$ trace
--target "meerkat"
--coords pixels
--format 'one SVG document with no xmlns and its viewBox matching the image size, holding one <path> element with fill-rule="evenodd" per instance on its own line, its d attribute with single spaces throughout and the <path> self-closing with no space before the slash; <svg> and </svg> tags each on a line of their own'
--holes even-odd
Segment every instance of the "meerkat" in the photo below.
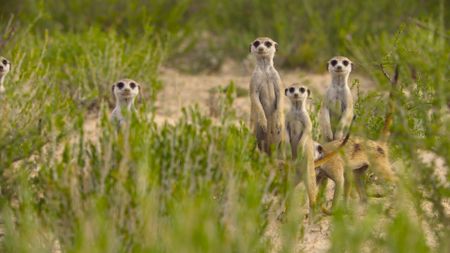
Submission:
<svg viewBox="0 0 450 253">
<path fill-rule="evenodd" d="M 2 57 L 0 57 L 0 94 L 5 92 L 4 83 L 5 76 L 9 73 L 11 67 L 10 63 L 6 58 Z"/>
<path fill-rule="evenodd" d="M 134 101 L 136 97 L 140 92 L 141 87 L 138 83 L 132 80 L 128 79 L 123 79 L 112 85 L 112 93 L 114 94 L 116 101 L 116 105 L 111 114 L 111 120 L 118 123 L 120 127 L 124 123 L 125 123 L 127 115 L 128 115 L 135 110 L 134 105 Z"/>
<path fill-rule="evenodd" d="M 314 149 L 312 137 L 312 125 L 307 108 L 307 102 L 311 92 L 307 87 L 297 84 L 292 84 L 291 86 L 285 89 L 285 94 L 290 100 L 291 107 L 286 116 L 286 120 L 285 124 L 287 133 L 289 137 L 289 142 L 291 147 L 292 159 L 295 161 L 299 160 L 299 156 L 298 152 L 301 152 L 300 158 L 301 160 L 299 165 L 301 166 L 303 171 L 302 176 L 307 190 L 310 208 L 314 208 L 315 204 L 317 190 L 316 183 L 314 161 Z"/>
<path fill-rule="evenodd" d="M 352 63 L 348 58 L 341 56 L 336 56 L 329 60 L 326 67 L 331 75 L 332 80 L 331 84 L 327 90 L 321 108 L 319 122 L 322 132 L 322 137 L 324 141 L 329 141 L 342 139 L 345 135 L 353 119 L 353 99 L 351 91 L 348 84 L 348 79 L 352 69 Z"/>
<path fill-rule="evenodd" d="M 327 177 L 338 175 L 345 178 L 344 197 L 347 198 L 350 191 L 350 183 L 347 175 L 348 171 L 351 171 L 357 191 L 361 201 L 367 201 L 367 195 L 365 191 L 364 179 L 363 177 L 364 173 L 367 169 L 371 169 L 376 175 L 388 182 L 394 183 L 398 180 L 392 168 L 392 165 L 389 160 L 389 149 L 387 141 L 390 135 L 390 128 L 392 124 L 394 107 L 392 89 L 389 95 L 388 107 L 386 113 L 384 125 L 379 140 L 371 140 L 360 137 L 353 137 L 348 140 L 348 144 L 342 148 L 342 155 L 332 157 L 320 166 L 321 171 L 325 172 Z M 321 145 L 316 143 L 315 146 L 315 156 L 320 159 L 324 155 L 334 151 L 340 142 L 335 140 Z M 398 77 L 398 67 L 396 67 L 394 79 L 390 81 L 394 88 L 397 83 Z M 323 178 L 319 174 L 317 184 L 320 185 L 324 182 Z"/>
<path fill-rule="evenodd" d="M 251 114 L 250 123 L 257 140 L 258 148 L 270 155 L 272 148 L 278 148 L 282 141 L 283 129 L 283 98 L 280 94 L 283 88 L 280 77 L 274 66 L 273 59 L 278 47 L 278 43 L 267 37 L 261 37 L 253 41 L 250 46 L 250 52 L 256 57 L 256 65 L 251 78 L 249 87 L 251 104 Z"/>
</svg>

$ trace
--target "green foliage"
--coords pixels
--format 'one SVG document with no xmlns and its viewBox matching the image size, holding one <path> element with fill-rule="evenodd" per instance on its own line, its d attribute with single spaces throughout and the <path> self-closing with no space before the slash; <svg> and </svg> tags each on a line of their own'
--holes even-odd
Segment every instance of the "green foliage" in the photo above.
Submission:
<svg viewBox="0 0 450 253">
<path fill-rule="evenodd" d="M 221 110 L 219 122 L 200 114 L 198 108 L 187 108 L 175 124 L 156 125 L 152 115 L 156 96 L 161 87 L 157 68 L 164 62 L 186 70 L 217 69 L 227 55 L 241 60 L 247 53 L 247 44 L 257 36 L 269 35 L 280 43 L 279 60 L 284 67 L 302 66 L 323 69 L 323 62 L 334 54 L 351 54 L 359 67 L 372 78 L 377 87 L 369 93 L 360 93 L 355 109 L 357 116 L 352 133 L 377 140 L 383 126 L 390 83 L 380 69 L 380 63 L 391 77 L 396 64 L 400 67 L 399 85 L 393 89 L 395 109 L 390 143 L 391 157 L 400 180 L 389 196 L 363 205 L 348 201 L 346 208 L 337 209 L 331 218 L 330 252 L 447 252 L 449 247 L 450 225 L 448 202 L 450 198 L 449 175 L 420 159 L 424 151 L 431 152 L 448 168 L 450 153 L 448 104 L 450 100 L 448 59 L 450 47 L 444 2 L 410 1 L 286 1 L 270 2 L 257 0 L 207 1 L 48 1 L 19 0 L 1 6 L 0 31 L 10 30 L 7 21 L 10 13 L 16 13 L 14 37 L 4 45 L 0 42 L 0 53 L 12 61 L 13 67 L 5 82 L 6 94 L 0 98 L 0 201 L 2 238 L 1 252 L 48 252 L 60 247 L 65 252 L 259 252 L 276 251 L 272 241 L 266 234 L 271 221 L 282 217 L 279 230 L 280 252 L 294 252 L 305 236 L 304 222 L 306 197 L 304 189 L 291 185 L 291 171 L 281 170 L 276 161 L 258 152 L 251 131 L 243 124 L 237 124 L 232 105 L 236 97 L 248 96 L 247 91 L 238 88 L 232 83 L 211 93 L 217 97 Z M 143 84 L 144 100 L 138 106 L 138 113 L 132 115 L 130 126 L 118 129 L 107 120 L 111 102 L 110 88 L 113 82 L 122 78 L 131 78 Z M 316 115 L 311 115 L 316 130 L 318 125 Z M 95 125 L 94 133 L 86 125 Z"/>
</svg>

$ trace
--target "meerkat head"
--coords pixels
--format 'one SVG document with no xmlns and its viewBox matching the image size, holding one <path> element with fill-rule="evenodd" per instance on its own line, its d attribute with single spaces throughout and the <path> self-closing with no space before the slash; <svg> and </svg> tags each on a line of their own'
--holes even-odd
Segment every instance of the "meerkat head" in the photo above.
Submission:
<svg viewBox="0 0 450 253">
<path fill-rule="evenodd" d="M 0 57 L 0 76 L 4 76 L 10 71 L 10 67 L 11 67 L 10 63 L 6 58 L 2 57 Z"/>
<path fill-rule="evenodd" d="M 307 101 L 311 94 L 310 90 L 306 86 L 295 83 L 293 85 L 292 83 L 289 87 L 285 88 L 285 94 L 289 99 L 292 103 L 297 102 Z"/>
<path fill-rule="evenodd" d="M 333 74 L 342 75 L 346 75 L 350 73 L 352 69 L 353 63 L 346 57 L 340 56 L 336 56 L 334 57 L 328 61 L 327 66 L 328 71 Z"/>
<path fill-rule="evenodd" d="M 317 160 L 323 157 L 324 150 L 323 149 L 323 148 L 318 142 L 314 141 L 314 160 Z"/>
<path fill-rule="evenodd" d="M 119 81 L 112 85 L 112 91 L 115 96 L 117 101 L 122 102 L 120 101 L 128 102 L 133 101 L 135 98 L 139 93 L 140 89 L 140 85 L 136 82 L 133 80 L 128 79 L 124 79 Z"/>
<path fill-rule="evenodd" d="M 256 56 L 263 57 L 273 57 L 278 48 L 278 43 L 267 37 L 259 37 L 252 42 L 249 47 L 250 52 Z"/>
</svg>

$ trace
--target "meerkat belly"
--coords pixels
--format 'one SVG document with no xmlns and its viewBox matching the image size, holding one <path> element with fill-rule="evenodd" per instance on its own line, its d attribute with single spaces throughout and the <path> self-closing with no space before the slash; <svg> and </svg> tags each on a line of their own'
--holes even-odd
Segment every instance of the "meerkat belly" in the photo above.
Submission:
<svg viewBox="0 0 450 253">
<path fill-rule="evenodd" d="M 290 140 L 292 145 L 296 147 L 297 147 L 298 144 L 303 133 L 303 124 L 300 124 L 302 123 L 298 121 L 294 121 L 289 124 L 291 124 L 290 129 Z"/>
<path fill-rule="evenodd" d="M 276 107 L 276 101 L 275 92 L 272 86 L 269 82 L 270 81 L 266 80 L 260 91 L 260 100 L 262 104 L 264 111 L 266 115 L 271 115 L 274 111 Z"/>
<path fill-rule="evenodd" d="M 340 100 L 333 100 L 331 101 L 330 102 L 330 106 L 329 110 L 330 112 L 330 122 L 333 132 L 335 132 L 343 113 L 345 107 Z"/>
</svg>

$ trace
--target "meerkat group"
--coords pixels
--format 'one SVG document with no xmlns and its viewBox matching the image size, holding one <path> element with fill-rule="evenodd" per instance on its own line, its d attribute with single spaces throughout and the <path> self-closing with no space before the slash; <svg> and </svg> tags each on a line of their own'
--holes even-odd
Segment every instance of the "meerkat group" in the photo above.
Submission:
<svg viewBox="0 0 450 253">
<path fill-rule="evenodd" d="M 308 103 L 311 93 L 310 89 L 304 85 L 298 84 L 293 84 L 284 89 L 280 76 L 274 65 L 274 57 L 278 49 L 278 43 L 267 37 L 259 37 L 250 44 L 249 50 L 256 60 L 256 65 L 249 84 L 251 107 L 250 125 L 253 131 L 259 150 L 270 155 L 275 151 L 279 151 L 284 140 L 283 136 L 286 134 L 291 148 L 291 158 L 303 178 L 307 191 L 310 208 L 315 206 L 317 194 L 317 184 L 322 184 L 327 177 L 335 182 L 335 191 L 333 201 L 333 207 L 345 190 L 344 197 L 348 196 L 350 181 L 348 174 L 352 174 L 361 200 L 365 201 L 367 197 L 364 188 L 362 175 L 369 168 L 373 168 L 374 172 L 388 181 L 395 181 L 396 178 L 389 161 L 387 139 L 389 135 L 389 128 L 392 123 L 392 112 L 388 111 L 381 139 L 377 141 L 356 137 L 349 137 L 349 130 L 354 117 L 352 94 L 348 82 L 353 64 L 348 58 L 341 56 L 334 57 L 328 61 L 327 68 L 331 76 L 331 84 L 327 90 L 320 110 L 319 123 L 324 143 L 320 144 L 314 141 L 312 137 L 312 125 L 308 109 Z M 120 126 L 127 122 L 130 114 L 135 111 L 134 104 L 135 98 L 140 94 L 141 86 L 137 82 L 130 79 L 123 79 L 112 85 L 112 92 L 115 98 L 116 102 L 110 118 Z M 9 73 L 11 66 L 9 61 L 5 57 L 0 57 L 0 94 L 5 92 L 4 83 L 5 76 Z M 283 90 L 291 105 L 284 121 Z"/>
<path fill-rule="evenodd" d="M 311 209 L 315 206 L 317 194 L 317 184 L 323 184 L 327 178 L 333 180 L 335 184 L 332 208 L 343 195 L 346 199 L 353 180 L 361 200 L 365 202 L 367 198 L 363 178 L 364 172 L 369 168 L 388 181 L 396 181 L 388 156 L 388 147 L 386 142 L 392 120 L 387 116 L 381 140 L 377 141 L 365 139 L 360 137 L 349 137 L 349 130 L 354 118 L 354 109 L 353 98 L 348 82 L 353 64 L 347 57 L 337 56 L 330 59 L 327 64 L 327 68 L 331 76 L 331 84 L 326 91 L 319 114 L 319 122 L 323 143 L 319 144 L 312 139 L 312 125 L 308 110 L 308 102 L 311 92 L 309 88 L 300 84 L 292 84 L 284 90 L 285 95 L 289 100 L 291 106 L 284 123 L 291 150 L 291 155 L 293 163 L 301 172 L 308 196 Z M 279 148 L 283 134 L 283 117 L 282 98 L 279 91 L 284 89 L 280 77 L 273 64 L 273 60 L 279 44 L 267 37 L 259 37 L 250 44 L 250 52 L 256 57 L 256 66 L 250 82 L 251 124 L 259 149 L 270 155 L 272 148 Z"/>
</svg>

